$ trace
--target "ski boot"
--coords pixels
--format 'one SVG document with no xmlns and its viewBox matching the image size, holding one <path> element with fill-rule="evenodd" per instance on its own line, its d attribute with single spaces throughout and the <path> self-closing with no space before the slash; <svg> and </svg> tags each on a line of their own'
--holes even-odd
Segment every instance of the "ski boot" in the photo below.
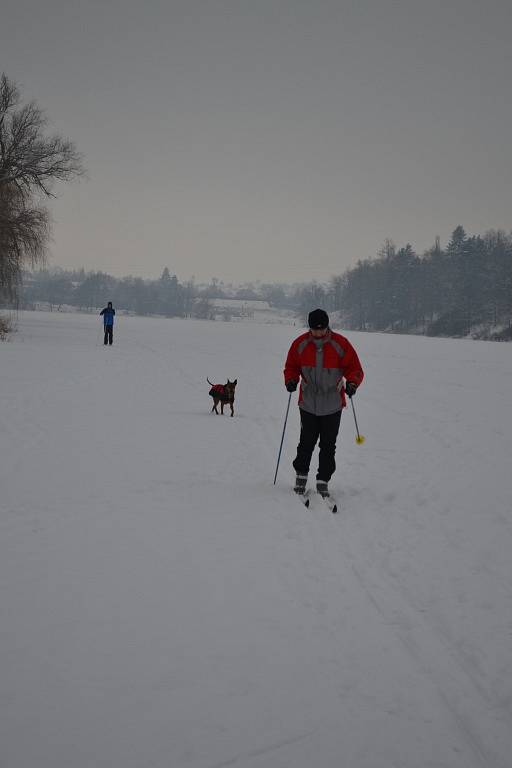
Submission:
<svg viewBox="0 0 512 768">
<path fill-rule="evenodd" d="M 328 498 L 329 496 L 328 483 L 327 481 L 317 479 L 316 484 L 316 489 L 318 493 L 323 497 L 321 498 Z"/>
<path fill-rule="evenodd" d="M 299 495 L 304 495 L 306 490 L 307 479 L 307 475 L 296 474 L 295 486 L 293 490 Z"/>
</svg>

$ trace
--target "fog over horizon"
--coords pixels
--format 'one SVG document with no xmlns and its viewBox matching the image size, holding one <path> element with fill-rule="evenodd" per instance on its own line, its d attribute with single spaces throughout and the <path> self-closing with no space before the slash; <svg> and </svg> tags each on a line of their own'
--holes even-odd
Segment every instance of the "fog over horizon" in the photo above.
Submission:
<svg viewBox="0 0 512 768">
<path fill-rule="evenodd" d="M 207 282 L 214 276 L 225 283 L 325 281 L 377 252 L 387 237 L 402 245 L 409 241 L 419 254 L 432 245 L 437 234 L 444 245 L 458 224 L 470 234 L 512 227 L 510 205 L 512 101 L 509 97 L 512 68 L 512 6 L 504 0 L 491 0 L 484 5 L 476 1 L 362 0 L 357 3 L 335 0 L 231 1 L 155 0 L 143 7 L 133 0 L 82 3 L 59 0 L 6 0 L 2 5 L 0 70 L 19 85 L 24 102 L 35 99 L 48 115 L 50 132 L 56 131 L 74 141 L 83 155 L 89 178 L 56 188 L 49 266 L 155 279 L 166 267 L 180 279 Z"/>
</svg>

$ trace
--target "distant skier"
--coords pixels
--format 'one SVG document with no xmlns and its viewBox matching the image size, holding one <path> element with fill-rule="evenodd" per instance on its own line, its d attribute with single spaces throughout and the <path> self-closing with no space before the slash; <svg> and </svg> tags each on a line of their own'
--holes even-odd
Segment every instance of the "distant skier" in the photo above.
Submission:
<svg viewBox="0 0 512 768">
<path fill-rule="evenodd" d="M 112 345 L 113 341 L 113 330 L 115 311 L 112 306 L 112 302 L 108 302 L 108 304 L 100 313 L 101 316 L 103 316 L 104 330 L 104 345 Z"/>
<path fill-rule="evenodd" d="M 323 309 L 314 309 L 308 316 L 309 331 L 296 338 L 288 352 L 284 370 L 285 385 L 288 392 L 295 391 L 301 378 L 298 403 L 300 409 L 301 427 L 300 438 L 293 466 L 296 472 L 295 493 L 305 494 L 312 453 L 319 438 L 319 465 L 316 477 L 317 492 L 326 497 L 329 495 L 328 484 L 336 468 L 335 459 L 336 441 L 339 429 L 342 409 L 346 406 L 345 393 L 351 399 L 363 379 L 364 374 L 356 352 L 347 339 L 329 328 L 329 317 Z"/>
</svg>

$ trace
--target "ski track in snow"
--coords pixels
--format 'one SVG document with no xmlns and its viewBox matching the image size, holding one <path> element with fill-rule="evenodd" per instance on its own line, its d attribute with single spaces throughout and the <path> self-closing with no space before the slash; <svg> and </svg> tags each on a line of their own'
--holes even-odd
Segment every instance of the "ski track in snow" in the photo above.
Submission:
<svg viewBox="0 0 512 768">
<path fill-rule="evenodd" d="M 298 438 L 298 413 L 293 397 L 277 485 L 272 485 L 287 400 L 281 374 L 287 347 L 300 330 L 291 326 L 118 317 L 112 349 L 98 343 L 98 318 L 79 314 L 22 313 L 19 330 L 10 343 L 0 345 L 0 667 L 0 764 L 5 768 L 103 767 L 250 768 L 508 768 L 512 751 L 512 488 L 510 483 L 512 362 L 508 345 L 438 339 L 347 333 L 359 352 L 368 378 L 354 400 L 365 446 L 355 445 L 352 412 L 343 413 L 333 488 L 340 509 L 334 517 L 314 494 L 308 510 L 291 493 L 291 463 Z M 206 377 L 215 382 L 238 378 L 234 418 L 211 415 Z"/>
</svg>

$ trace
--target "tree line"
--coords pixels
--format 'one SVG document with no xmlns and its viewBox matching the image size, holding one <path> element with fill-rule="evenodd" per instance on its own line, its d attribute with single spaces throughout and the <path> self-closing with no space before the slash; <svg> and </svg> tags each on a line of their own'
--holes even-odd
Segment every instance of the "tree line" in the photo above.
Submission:
<svg viewBox="0 0 512 768">
<path fill-rule="evenodd" d="M 65 305 L 75 307 L 81 310 L 92 311 L 104 306 L 107 300 L 112 302 L 118 308 L 140 315 L 162 314 L 169 317 L 191 315 L 196 291 L 191 283 L 181 284 L 175 275 L 171 275 L 168 268 L 165 268 L 160 279 L 152 281 L 130 276 L 122 278 L 117 278 L 102 272 L 90 272 L 58 269 L 48 270 L 44 269 L 24 273 L 23 285 L 18 296 L 18 307 L 31 309 L 42 303 L 48 304 L 50 310 L 58 309 Z"/>
<path fill-rule="evenodd" d="M 291 310 L 298 309 L 298 297 L 292 290 L 287 293 L 281 284 L 248 284 L 240 286 L 226 285 L 215 278 L 207 285 L 198 285 L 191 279 L 183 283 L 165 267 L 159 279 L 151 280 L 131 276 L 118 278 L 102 272 L 79 270 L 65 270 L 60 268 L 25 271 L 17 295 L 16 302 L 9 305 L 22 309 L 34 309 L 44 303 L 51 310 L 60 309 L 64 306 L 71 306 L 83 311 L 95 311 L 109 299 L 119 309 L 139 315 L 162 315 L 168 317 L 194 317 L 202 319 L 213 319 L 220 312 L 214 308 L 214 299 L 267 300 L 272 307 Z M 226 319 L 237 310 L 226 310 L 222 313 Z"/>
<path fill-rule="evenodd" d="M 434 246 L 419 256 L 409 243 L 398 249 L 391 240 L 386 241 L 376 258 L 359 261 L 355 267 L 332 280 L 329 292 L 331 307 L 338 311 L 343 325 L 348 328 L 361 330 L 424 334 L 434 336 L 465 337 L 512 340 L 512 235 L 501 231 L 489 231 L 482 235 L 468 236 L 462 226 L 457 225 L 446 248 L 442 248 L 437 237 Z"/>
<path fill-rule="evenodd" d="M 102 272 L 68 271 L 60 269 L 25 272 L 23 287 L 19 294 L 19 307 L 30 308 L 43 301 L 53 308 L 65 304 L 92 311 L 109 299 L 119 308 L 141 315 L 188 316 L 210 319 L 215 316 L 212 303 L 216 298 L 264 299 L 274 308 L 295 312 L 304 322 L 311 308 L 319 306 L 336 313 L 336 326 L 354 330 L 425 334 L 433 336 L 465 337 L 512 340 L 512 234 L 492 230 L 482 235 L 468 236 L 459 225 L 444 250 L 437 237 L 433 247 L 419 257 L 409 243 L 399 249 L 388 239 L 375 258 L 359 261 L 356 266 L 322 284 L 315 282 L 297 285 L 250 283 L 243 286 L 226 286 L 215 278 L 206 286 L 195 285 L 193 279 L 182 284 L 166 267 L 158 280 L 149 280 L 133 277 L 116 278 Z"/>
</svg>

